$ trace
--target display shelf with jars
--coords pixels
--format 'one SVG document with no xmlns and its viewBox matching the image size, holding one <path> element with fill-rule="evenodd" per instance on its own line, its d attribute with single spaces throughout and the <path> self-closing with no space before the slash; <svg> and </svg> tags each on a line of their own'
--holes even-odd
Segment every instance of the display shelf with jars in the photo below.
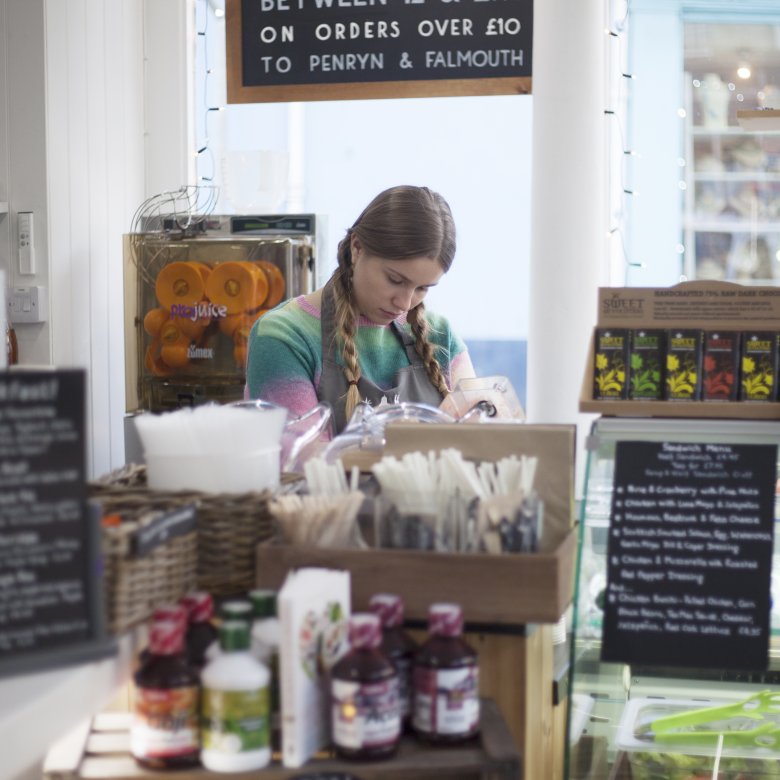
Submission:
<svg viewBox="0 0 780 780">
<path fill-rule="evenodd" d="M 683 241 L 686 277 L 702 279 L 718 279 L 764 283 L 780 278 L 780 134 L 746 130 L 740 125 L 737 114 L 740 109 L 765 108 L 780 104 L 776 83 L 780 84 L 780 51 L 765 55 L 760 67 L 742 69 L 725 57 L 716 61 L 704 61 L 693 56 L 686 56 L 684 80 L 685 111 L 684 122 Z"/>
<path fill-rule="evenodd" d="M 655 556 L 666 553 L 653 550 L 653 534 L 634 536 L 644 513 L 657 510 L 637 508 L 638 525 L 618 506 L 625 483 L 616 473 L 627 469 L 619 444 L 702 452 L 709 446 L 721 453 L 762 446 L 768 478 L 761 482 L 768 517 L 774 512 L 775 529 L 780 516 L 774 495 L 780 440 L 780 423 L 732 420 L 598 418 L 586 443 L 588 456 L 580 521 L 580 550 L 575 601 L 570 678 L 570 705 L 566 777 L 572 780 L 684 780 L 712 776 L 723 780 L 780 777 L 780 748 L 775 739 L 780 727 L 780 548 L 776 532 L 765 553 L 771 567 L 768 625 L 762 640 L 769 643 L 768 664 L 746 662 L 742 652 L 732 653 L 731 662 L 719 665 L 708 656 L 718 653 L 720 637 L 699 637 L 705 650 L 699 660 L 685 656 L 686 629 L 694 633 L 708 620 L 720 631 L 724 613 L 715 620 L 711 589 L 720 587 L 730 572 L 717 571 L 698 592 L 694 585 L 658 586 L 666 599 L 678 598 L 681 602 L 672 607 L 630 603 L 625 593 L 635 596 L 643 588 L 622 590 L 624 571 L 638 571 L 636 561 L 645 555 L 647 572 L 695 573 L 717 565 L 717 555 L 707 548 L 719 534 L 704 530 L 702 551 L 679 549 L 659 564 Z M 646 622 L 659 621 L 657 638 L 647 640 L 656 650 L 616 648 L 616 619 L 623 605 L 636 613 L 637 630 L 647 630 Z M 690 489 L 690 481 L 662 475 L 648 480 L 646 489 L 674 497 Z M 733 484 L 752 494 L 759 489 L 756 479 L 737 471 L 707 482 L 708 491 Z M 731 539 L 737 539 L 742 531 L 736 508 L 720 528 Z M 664 520 L 667 528 L 684 528 L 680 499 Z M 626 661 L 622 653 L 650 656 L 655 652 L 667 656 L 663 663 L 649 662 L 647 657 Z M 626 551 L 613 546 L 619 538 L 639 544 L 626 562 Z M 682 604 L 681 592 L 704 598 L 704 608 Z M 709 717 L 707 710 L 717 705 L 732 708 L 734 712 Z M 672 713 L 683 720 L 666 732 L 661 726 Z M 761 585 L 757 576 L 750 597 L 761 600 Z M 696 521 L 701 529 L 710 529 L 702 513 Z M 676 537 L 692 540 L 690 529 Z M 745 550 L 733 560 L 748 560 Z M 678 618 L 683 633 L 674 633 Z M 687 567 L 674 568 L 684 559 Z M 739 626 L 734 633 L 751 630 Z"/>
</svg>

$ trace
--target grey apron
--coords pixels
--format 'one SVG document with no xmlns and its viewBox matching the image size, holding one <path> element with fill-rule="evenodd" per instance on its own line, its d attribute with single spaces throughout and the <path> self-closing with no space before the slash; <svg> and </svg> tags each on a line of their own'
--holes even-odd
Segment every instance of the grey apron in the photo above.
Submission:
<svg viewBox="0 0 780 780">
<path fill-rule="evenodd" d="M 442 396 L 429 377 L 424 364 L 415 348 L 413 336 L 404 330 L 397 322 L 393 320 L 391 327 L 404 348 L 410 365 L 402 368 L 396 374 L 397 385 L 383 390 L 362 375 L 357 385 L 361 400 L 368 401 L 375 407 L 386 397 L 389 403 L 400 401 L 423 403 L 438 407 L 442 400 Z M 335 300 L 332 288 L 332 282 L 328 282 L 322 291 L 321 308 L 322 352 L 323 358 L 322 374 L 317 392 L 319 400 L 328 402 L 333 408 L 335 434 L 341 433 L 347 423 L 345 409 L 348 384 L 341 365 L 337 362 L 334 348 L 335 322 Z"/>
</svg>

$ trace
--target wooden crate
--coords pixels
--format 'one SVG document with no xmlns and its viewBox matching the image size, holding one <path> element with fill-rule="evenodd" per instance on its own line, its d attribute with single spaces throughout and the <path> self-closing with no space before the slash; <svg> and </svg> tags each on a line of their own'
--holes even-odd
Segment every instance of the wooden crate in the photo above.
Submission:
<svg viewBox="0 0 780 780">
<path fill-rule="evenodd" d="M 382 592 L 396 593 L 403 598 L 407 619 L 424 621 L 430 604 L 438 601 L 455 602 L 462 606 L 465 620 L 470 623 L 517 625 L 557 622 L 572 599 L 577 532 L 574 526 L 552 552 L 495 555 L 485 554 L 436 553 L 408 550 L 342 550 L 284 545 L 259 545 L 257 549 L 257 586 L 279 589 L 290 569 L 313 566 L 348 570 L 351 575 L 353 611 L 366 611 L 371 595 Z"/>
<path fill-rule="evenodd" d="M 229 774 L 236 780 L 290 780 L 298 777 L 335 775 L 343 772 L 364 780 L 443 780 L 520 780 L 520 756 L 495 703 L 483 699 L 481 710 L 481 732 L 479 737 L 462 746 L 445 748 L 429 746 L 411 737 L 405 737 L 397 755 L 390 760 L 377 762 L 344 762 L 325 756 L 317 757 L 299 769 L 286 769 L 276 761 L 264 769 Z M 129 753 L 129 735 L 130 715 L 125 713 L 108 713 L 96 717 L 88 729 L 78 730 L 52 749 L 44 765 L 44 780 L 172 780 L 207 780 L 225 776 L 200 768 L 189 770 L 150 770 L 139 767 Z"/>
</svg>

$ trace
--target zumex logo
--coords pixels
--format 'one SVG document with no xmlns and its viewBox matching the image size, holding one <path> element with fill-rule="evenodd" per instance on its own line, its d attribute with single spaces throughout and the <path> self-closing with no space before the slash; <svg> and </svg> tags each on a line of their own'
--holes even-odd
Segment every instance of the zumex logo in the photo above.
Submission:
<svg viewBox="0 0 780 780">
<path fill-rule="evenodd" d="M 602 301 L 602 311 L 604 314 L 617 315 L 635 315 L 642 314 L 644 301 L 640 298 L 622 298 L 619 293 L 613 293 L 611 298 L 607 298 Z"/>
<path fill-rule="evenodd" d="M 223 318 L 227 316 L 227 308 L 225 305 L 217 306 L 209 301 L 202 301 L 192 305 L 182 304 L 174 304 L 170 310 L 172 317 L 176 317 L 188 319 L 194 322 L 200 319 L 215 318 Z"/>
<path fill-rule="evenodd" d="M 190 360 L 197 359 L 213 359 L 214 355 L 213 348 L 197 347 L 193 344 L 190 344 L 187 352 L 187 356 Z"/>
</svg>

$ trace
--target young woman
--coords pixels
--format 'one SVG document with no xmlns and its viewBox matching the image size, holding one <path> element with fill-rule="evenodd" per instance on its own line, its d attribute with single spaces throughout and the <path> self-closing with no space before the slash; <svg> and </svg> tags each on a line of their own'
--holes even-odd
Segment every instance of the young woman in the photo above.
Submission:
<svg viewBox="0 0 780 780">
<path fill-rule="evenodd" d="M 426 311 L 423 301 L 429 289 L 436 285 L 451 265 L 455 252 L 455 227 L 448 204 L 440 195 L 424 187 L 396 186 L 381 193 L 371 201 L 338 245 L 338 266 L 323 289 L 289 300 L 255 322 L 249 341 L 247 368 L 247 393 L 250 398 L 261 398 L 287 407 L 295 416 L 305 413 L 319 401 L 327 401 L 333 408 L 336 434 L 345 427 L 357 403 L 367 400 L 374 405 L 384 402 L 410 401 L 439 406 L 460 378 L 475 376 L 465 344 L 453 334 L 446 319 Z"/>
</svg>

